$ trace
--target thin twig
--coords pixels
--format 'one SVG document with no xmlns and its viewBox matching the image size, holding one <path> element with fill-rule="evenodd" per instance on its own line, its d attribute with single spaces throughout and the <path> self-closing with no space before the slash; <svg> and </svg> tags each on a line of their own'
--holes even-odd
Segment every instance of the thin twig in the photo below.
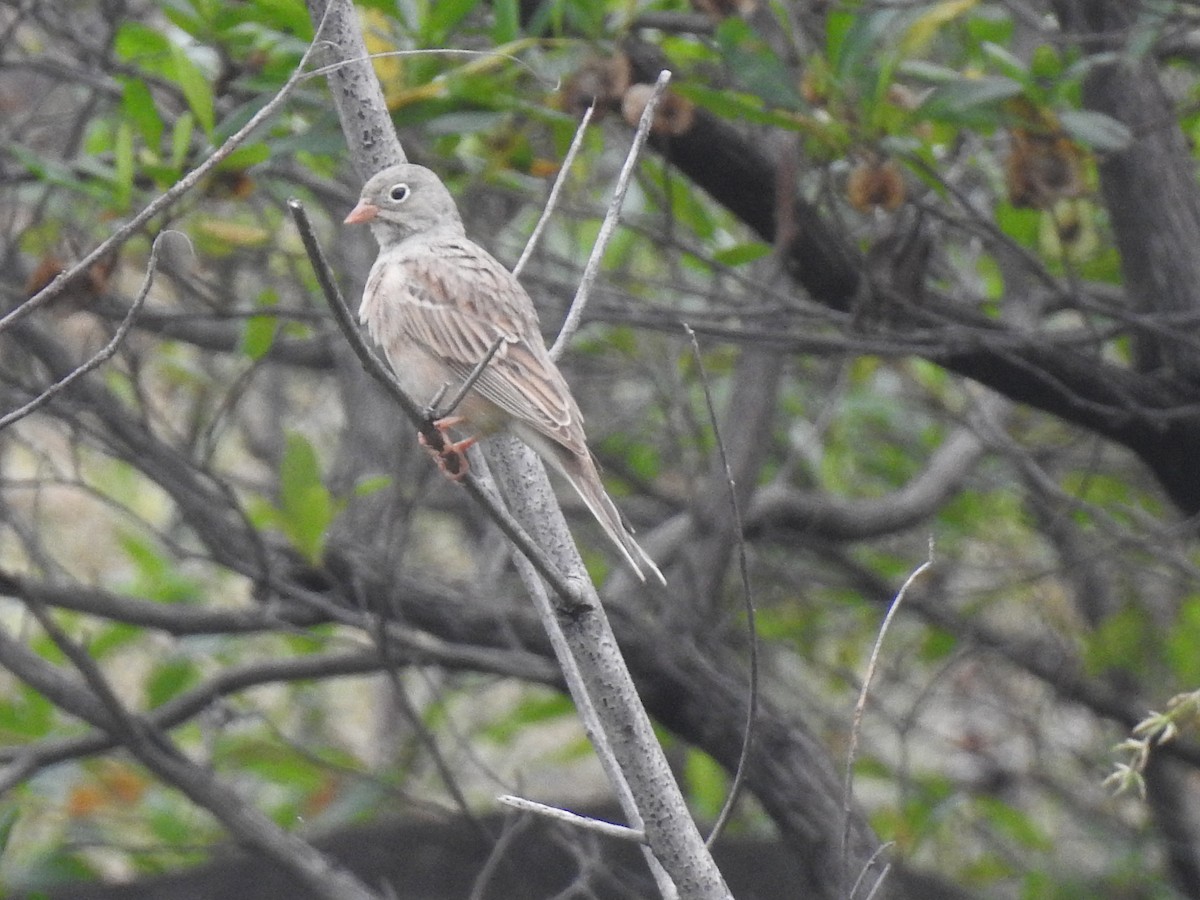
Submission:
<svg viewBox="0 0 1200 900">
<path fill-rule="evenodd" d="M 400 670 L 406 661 L 395 649 L 387 638 L 387 615 L 373 612 L 367 614 L 372 622 L 371 637 L 384 664 L 384 671 L 391 690 L 391 699 L 430 757 L 441 781 L 457 807 L 460 815 L 470 824 L 483 841 L 490 842 L 493 838 L 479 818 L 475 815 L 455 778 L 452 770 L 433 733 L 410 699 L 400 676 Z M 366 598 L 359 597 L 360 602 Z"/>
<path fill-rule="evenodd" d="M 892 869 L 892 863 L 888 862 L 884 867 L 865 899 L 866 900 L 874 900 L 878 893 L 882 888 L 886 880 Z M 883 846 L 890 847 L 890 843 Z"/>
<path fill-rule="evenodd" d="M 501 795 L 496 799 L 500 804 L 531 813 L 622 840 L 645 844 L 645 835 L 643 831 L 589 817 L 579 815 L 566 810 L 510 795 Z"/>
<path fill-rule="evenodd" d="M 449 403 L 442 407 L 438 408 L 443 391 L 431 402 L 427 411 L 426 415 L 434 421 L 450 416 L 482 375 L 489 364 L 506 340 L 506 336 L 502 335 L 495 339 L 485 355 L 475 366 L 461 385 Z"/>
<path fill-rule="evenodd" d="M 755 608 L 749 574 L 742 517 L 732 470 L 718 423 L 718 418 L 704 366 L 699 344 L 694 331 L 686 323 L 682 326 L 689 337 L 703 390 L 717 448 L 725 472 L 739 561 L 739 573 L 742 584 L 749 642 L 749 693 L 747 714 L 739 760 L 726 800 L 706 841 L 706 846 L 711 847 L 727 823 L 735 806 L 744 783 L 753 741 L 759 690 L 758 640 Z"/>
<path fill-rule="evenodd" d="M 280 108 L 297 85 L 312 76 L 304 70 L 318 43 L 324 20 L 317 27 L 312 43 L 308 46 L 292 74 L 277 94 L 206 159 L 114 232 L 74 265 L 57 276 L 51 283 L 0 319 L 0 333 L 64 293 L 69 284 L 118 246 L 122 245 L 155 216 L 165 211 L 196 186 L 199 181 L 234 152 L 247 137 Z"/>
<path fill-rule="evenodd" d="M 639 155 L 649 135 L 656 108 L 671 78 L 671 72 L 665 69 L 661 71 L 641 117 L 637 130 L 616 184 L 612 199 L 580 281 L 577 291 L 558 335 L 549 352 L 552 359 L 558 360 L 574 333 L 578 330 L 591 289 L 599 273 L 603 255 L 619 221 L 624 199 Z"/>
<path fill-rule="evenodd" d="M 144 281 L 132 304 L 109 342 L 91 358 L 23 405 L 0 418 L 0 431 L 40 408 L 76 381 L 112 358 L 132 327 L 135 319 L 142 308 L 152 286 L 157 263 L 160 242 L 166 234 L 178 234 L 178 232 L 164 231 L 157 236 L 152 245 Z"/>
<path fill-rule="evenodd" d="M 557 200 L 575 159 L 582 144 L 583 137 L 595 111 L 595 99 L 585 111 L 568 150 L 561 164 L 545 206 L 527 242 L 521 255 L 512 269 L 513 277 L 518 277 L 531 256 L 536 245 L 557 204 Z"/>
<path fill-rule="evenodd" d="M 934 560 L 934 546 L 932 536 L 929 542 L 928 558 L 908 576 L 893 600 L 882 622 L 871 653 L 858 698 L 854 710 L 847 754 L 846 774 L 844 782 L 843 805 L 842 862 L 843 878 L 848 881 L 849 847 L 853 785 L 853 771 L 865 708 L 869 693 L 870 685 L 876 670 L 884 638 L 907 592 L 916 579 L 932 567 Z"/>
<path fill-rule="evenodd" d="M 880 844 L 872 853 L 863 865 L 854 883 L 846 894 L 847 900 L 856 897 L 859 889 L 868 872 L 879 858 L 893 847 L 894 842 L 888 841 Z M 890 863 L 886 863 L 884 867 L 865 900 L 869 900 L 878 891 L 890 869 Z"/>
</svg>

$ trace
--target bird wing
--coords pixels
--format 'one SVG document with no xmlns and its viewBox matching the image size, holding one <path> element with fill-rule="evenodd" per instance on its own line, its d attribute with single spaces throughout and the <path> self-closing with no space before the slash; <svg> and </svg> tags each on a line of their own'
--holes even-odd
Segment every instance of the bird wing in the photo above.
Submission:
<svg viewBox="0 0 1200 900">
<path fill-rule="evenodd" d="M 435 241 L 405 242 L 379 257 L 368 283 L 362 318 L 386 315 L 389 330 L 398 330 L 405 339 L 444 364 L 456 377 L 465 380 L 498 339 L 503 342 L 474 385 L 474 391 L 520 422 L 526 424 L 575 454 L 587 454 L 580 412 L 561 373 L 546 351 L 531 298 L 512 274 L 485 250 L 464 238 L 453 237 Z"/>
</svg>

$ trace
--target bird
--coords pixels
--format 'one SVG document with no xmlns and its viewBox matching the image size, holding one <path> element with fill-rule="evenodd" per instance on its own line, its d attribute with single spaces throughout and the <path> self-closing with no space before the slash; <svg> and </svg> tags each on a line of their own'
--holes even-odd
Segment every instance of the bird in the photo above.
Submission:
<svg viewBox="0 0 1200 900">
<path fill-rule="evenodd" d="M 495 353 L 451 413 L 433 424 L 442 432 L 453 429 L 468 437 L 447 444 L 442 454 L 454 454 L 465 463 L 462 451 L 480 439 L 504 431 L 515 435 L 567 480 L 641 582 L 648 573 L 665 586 L 663 573 L 637 542 L 604 487 L 586 441 L 582 415 L 565 379 L 545 347 L 534 302 L 515 276 L 491 254 L 468 237 L 454 198 L 438 176 L 426 167 L 404 162 L 384 169 L 366 181 L 358 203 L 345 218 L 345 224 L 369 224 L 380 250 L 366 281 L 358 317 L 373 341 L 381 348 L 403 391 L 418 404 L 429 403 L 436 397 L 455 394 L 495 345 Z"/>
</svg>

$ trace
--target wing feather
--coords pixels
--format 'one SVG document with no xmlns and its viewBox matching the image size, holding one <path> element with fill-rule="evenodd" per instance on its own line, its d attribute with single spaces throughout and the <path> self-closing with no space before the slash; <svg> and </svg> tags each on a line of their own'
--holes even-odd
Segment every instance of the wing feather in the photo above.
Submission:
<svg viewBox="0 0 1200 900">
<path fill-rule="evenodd" d="M 441 362 L 452 375 L 464 380 L 498 339 L 504 341 L 475 384 L 474 391 L 518 421 L 533 428 L 577 455 L 587 453 L 580 412 L 562 375 L 544 347 L 534 306 L 523 287 L 499 261 L 465 238 L 452 236 L 437 241 L 404 242 L 379 257 L 369 279 L 360 316 L 380 343 L 388 347 L 385 335 L 398 336 Z"/>
</svg>

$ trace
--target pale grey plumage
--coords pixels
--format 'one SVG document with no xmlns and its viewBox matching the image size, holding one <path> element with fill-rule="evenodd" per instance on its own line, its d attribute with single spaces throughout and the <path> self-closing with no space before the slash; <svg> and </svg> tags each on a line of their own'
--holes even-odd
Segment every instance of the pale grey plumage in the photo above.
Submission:
<svg viewBox="0 0 1200 900">
<path fill-rule="evenodd" d="M 500 348 L 453 414 L 464 418 L 471 433 L 484 436 L 507 428 L 565 476 L 632 568 L 644 581 L 643 566 L 665 584 L 661 572 L 630 534 L 602 484 L 586 443 L 581 414 L 563 377 L 544 346 L 532 300 L 514 276 L 490 254 L 467 238 L 454 200 L 436 175 L 424 167 L 403 163 L 380 172 L 365 184 L 358 206 L 345 218 L 348 223 L 368 222 L 381 248 L 367 281 L 359 317 L 385 353 L 403 388 L 417 403 L 428 403 L 445 384 L 452 394 L 499 338 Z"/>
</svg>

